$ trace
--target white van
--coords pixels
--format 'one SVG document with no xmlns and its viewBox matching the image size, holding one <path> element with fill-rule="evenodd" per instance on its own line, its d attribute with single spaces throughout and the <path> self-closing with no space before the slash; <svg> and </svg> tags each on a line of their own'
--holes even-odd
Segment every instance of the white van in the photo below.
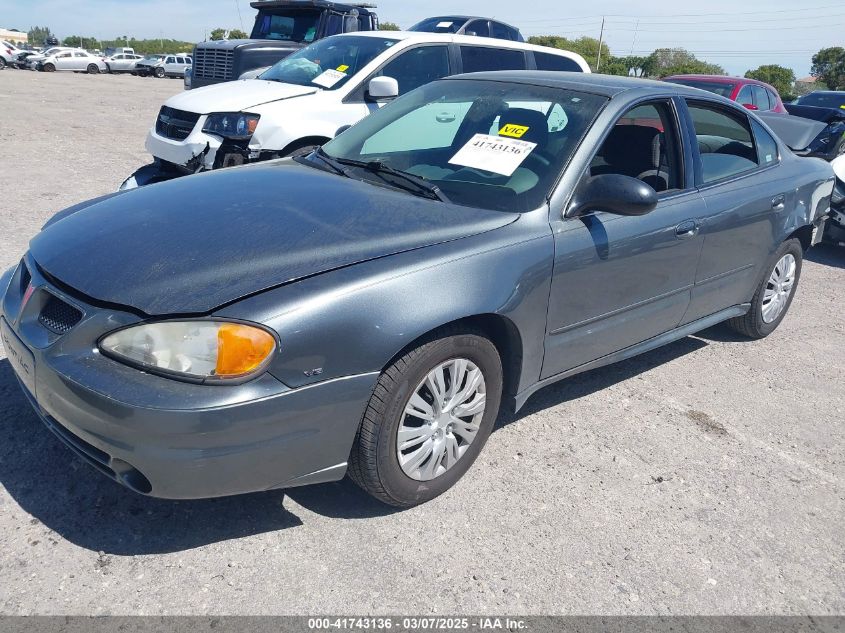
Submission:
<svg viewBox="0 0 845 633">
<path fill-rule="evenodd" d="M 496 70 L 542 70 L 590 72 L 588 64 L 578 54 L 524 43 L 460 35 L 402 32 L 364 32 L 334 36 L 315 42 L 271 67 L 257 78 L 205 87 L 176 95 L 164 104 L 145 144 L 155 162 L 137 171 L 121 188 L 130 188 L 187 174 L 308 152 L 334 137 L 339 128 L 352 125 L 393 98 L 439 78 L 462 73 Z"/>
</svg>

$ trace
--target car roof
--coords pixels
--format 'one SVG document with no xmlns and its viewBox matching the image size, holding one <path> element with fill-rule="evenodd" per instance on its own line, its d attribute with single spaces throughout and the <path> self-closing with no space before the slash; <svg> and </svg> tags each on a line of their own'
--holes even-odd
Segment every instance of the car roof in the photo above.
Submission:
<svg viewBox="0 0 845 633">
<path fill-rule="evenodd" d="M 509 70 L 463 74 L 450 77 L 443 80 L 465 79 L 502 81 L 547 87 L 568 89 L 595 94 L 611 98 L 624 92 L 635 90 L 651 90 L 676 94 L 683 96 L 699 97 L 704 96 L 712 98 L 712 93 L 695 88 L 659 81 L 630 77 L 585 73 L 554 71 L 545 71 Z"/>
<path fill-rule="evenodd" d="M 573 51 L 542 46 L 510 40 L 448 33 L 440 33 L 405 31 L 362 31 L 332 36 L 335 37 L 353 37 L 351 36 L 381 38 L 413 43 L 452 43 L 522 50 L 529 50 L 569 56 L 582 59 L 578 54 Z"/>
</svg>

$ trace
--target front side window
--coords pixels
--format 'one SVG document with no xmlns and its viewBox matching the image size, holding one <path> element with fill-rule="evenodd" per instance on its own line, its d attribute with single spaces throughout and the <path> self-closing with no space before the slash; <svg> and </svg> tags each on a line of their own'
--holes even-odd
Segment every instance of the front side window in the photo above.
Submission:
<svg viewBox="0 0 845 633">
<path fill-rule="evenodd" d="M 165 63 L 169 64 L 173 64 L 176 63 L 176 59 L 173 57 L 168 57 L 167 59 L 166 57 Z"/>
<path fill-rule="evenodd" d="M 397 40 L 389 38 L 358 36 L 336 36 L 317 41 L 284 59 L 260 75 L 259 79 L 298 85 L 317 87 L 329 90 L 338 89 L 378 56 L 396 44 Z"/>
<path fill-rule="evenodd" d="M 697 102 L 688 102 L 689 111 L 694 125 L 698 147 L 701 159 L 703 184 L 706 184 L 741 174 L 758 167 L 758 158 L 747 117 L 741 113 L 720 108 L 715 105 Z"/>
<path fill-rule="evenodd" d="M 449 75 L 449 51 L 446 45 L 416 47 L 403 52 L 384 66 L 377 75 L 391 77 L 397 80 L 399 84 L 399 95 L 404 94 L 421 86 Z"/>
<path fill-rule="evenodd" d="M 740 91 L 736 98 L 736 102 L 743 105 L 749 104 L 754 105 L 752 86 L 750 85 L 745 85 Z"/>
<path fill-rule="evenodd" d="M 491 35 L 493 38 L 502 39 L 513 41 L 519 41 L 519 35 L 517 30 L 501 23 L 495 22 L 491 22 Z"/>
<path fill-rule="evenodd" d="M 683 188 L 683 178 L 680 157 L 680 143 L 672 108 L 668 100 L 635 106 L 619 119 L 591 162 L 590 175 L 617 174 L 639 179 L 655 189 L 658 193 Z"/>
<path fill-rule="evenodd" d="M 525 54 L 522 50 L 501 49 L 478 46 L 461 46 L 460 49 L 463 68 L 463 73 L 504 70 L 524 70 L 526 66 Z"/>
<path fill-rule="evenodd" d="M 321 13 L 320 11 L 303 9 L 276 14 L 261 14 L 257 17 L 251 38 L 284 41 L 309 42 L 314 40 Z M 342 33 L 342 19 L 339 28 L 335 33 Z"/>
<path fill-rule="evenodd" d="M 81 52 L 77 52 L 73 54 L 75 55 L 73 56 L 83 58 L 87 57 L 89 56 L 85 53 Z"/>
<path fill-rule="evenodd" d="M 362 165 L 382 165 L 414 175 L 436 185 L 453 203 L 507 211 L 526 211 L 541 207 L 607 98 L 577 91 L 491 81 L 445 80 L 428 84 L 370 115 L 361 122 L 323 147 L 330 156 L 360 164 L 354 175 L 384 187 L 385 179 Z"/>
</svg>

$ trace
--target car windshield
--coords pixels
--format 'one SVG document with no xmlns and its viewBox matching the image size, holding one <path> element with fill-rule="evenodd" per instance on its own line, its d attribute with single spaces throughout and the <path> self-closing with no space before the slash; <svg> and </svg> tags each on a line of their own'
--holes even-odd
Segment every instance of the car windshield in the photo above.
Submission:
<svg viewBox="0 0 845 633">
<path fill-rule="evenodd" d="M 343 35 L 327 38 L 306 47 L 281 61 L 260 75 L 260 79 L 298 85 L 319 87 L 330 90 L 338 89 L 376 57 L 395 44 L 398 40 L 386 38 Z"/>
<path fill-rule="evenodd" d="M 845 109 L 845 90 L 840 92 L 822 93 L 818 92 L 809 94 L 801 97 L 795 102 L 799 105 L 832 108 L 838 108 Z"/>
<path fill-rule="evenodd" d="M 730 98 L 736 86 L 736 83 L 730 83 L 704 80 L 684 79 L 673 79 L 669 78 L 668 82 L 700 89 L 728 98 Z"/>
<path fill-rule="evenodd" d="M 442 33 L 457 33 L 466 22 L 468 18 L 449 16 L 428 18 L 411 27 L 408 31 L 419 32 Z"/>
<path fill-rule="evenodd" d="M 261 39 L 300 42 L 311 42 L 315 39 L 318 24 L 321 14 L 320 10 L 307 9 L 303 10 L 294 10 L 269 14 L 264 12 L 257 16 L 251 37 L 253 39 Z"/>
<path fill-rule="evenodd" d="M 541 206 L 595 118 L 606 102 L 607 98 L 578 91 L 495 81 L 469 80 L 442 80 L 423 86 L 374 113 L 324 146 L 323 153 L 372 183 L 390 185 L 389 170 L 398 170 L 434 185 L 453 203 L 504 211 L 527 211 Z M 319 154 L 310 159 L 319 164 Z"/>
</svg>

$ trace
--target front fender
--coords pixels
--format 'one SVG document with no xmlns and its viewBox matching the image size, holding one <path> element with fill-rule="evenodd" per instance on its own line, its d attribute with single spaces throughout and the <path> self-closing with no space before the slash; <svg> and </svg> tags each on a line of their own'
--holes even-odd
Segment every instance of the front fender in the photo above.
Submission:
<svg viewBox="0 0 845 633">
<path fill-rule="evenodd" d="M 381 371 L 398 353 L 420 337 L 444 325 L 466 317 L 494 314 L 509 320 L 520 334 L 522 350 L 519 391 L 538 379 L 541 369 L 554 244 L 546 210 L 524 215 L 510 225 L 480 235 L 366 262 L 297 282 L 242 301 L 218 312 L 218 316 L 260 321 L 280 333 L 281 352 L 269 371 L 288 386 L 297 387 L 334 378 Z"/>
</svg>

